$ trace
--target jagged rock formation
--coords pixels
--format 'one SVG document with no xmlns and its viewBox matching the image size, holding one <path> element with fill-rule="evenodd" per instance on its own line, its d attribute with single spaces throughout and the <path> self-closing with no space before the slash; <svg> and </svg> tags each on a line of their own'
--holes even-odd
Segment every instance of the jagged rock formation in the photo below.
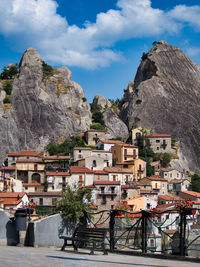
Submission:
<svg viewBox="0 0 200 267">
<path fill-rule="evenodd" d="M 125 124 L 119 117 L 112 109 L 112 105 L 111 102 L 102 96 L 98 95 L 96 95 L 93 100 L 93 104 L 101 106 L 101 110 L 103 114 L 103 117 L 102 117 L 104 125 L 106 126 L 107 132 L 105 137 L 108 139 L 119 137 L 122 137 L 125 141 L 129 136 L 129 132 L 127 127 Z"/>
<path fill-rule="evenodd" d="M 68 137 L 84 131 L 88 129 L 91 122 L 91 116 L 90 107 L 86 99 L 82 88 L 78 84 L 71 80 L 71 71 L 66 67 L 59 68 L 54 70 L 51 75 L 44 75 L 43 70 L 43 61 L 35 48 L 30 48 L 25 51 L 19 66 L 19 75 L 13 82 L 13 88 L 11 96 L 11 105 L 6 106 L 3 102 L 6 93 L 1 89 L 0 96 L 0 116 L 1 130 L 0 128 L 1 161 L 5 158 L 8 151 L 18 151 L 21 149 L 39 149 L 43 148 L 51 141 L 61 141 Z"/>
<path fill-rule="evenodd" d="M 192 170 L 196 171 L 200 171 L 200 157 L 199 159 L 200 149 L 199 143 L 200 137 L 200 68 L 194 63 L 177 47 L 169 45 L 164 41 L 160 41 L 154 45 L 152 49 L 148 53 L 143 55 L 142 60 L 137 72 L 134 83 L 130 82 L 128 87 L 125 91 L 123 100 L 124 102 L 121 113 L 121 117 L 130 129 L 141 126 L 151 129 L 156 133 L 171 133 L 173 138 L 178 139 L 182 155 L 186 165 Z"/>
</svg>

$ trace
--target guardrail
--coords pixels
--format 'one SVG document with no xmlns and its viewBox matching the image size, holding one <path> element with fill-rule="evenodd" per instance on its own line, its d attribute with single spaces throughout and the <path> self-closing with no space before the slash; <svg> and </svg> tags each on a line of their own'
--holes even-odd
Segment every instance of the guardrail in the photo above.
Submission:
<svg viewBox="0 0 200 267">
<path fill-rule="evenodd" d="M 180 210 L 174 209 L 170 209 L 160 212 L 146 210 L 142 210 L 138 212 L 132 212 L 124 210 L 104 210 L 97 212 L 85 212 L 85 217 L 89 226 L 98 228 L 102 227 L 108 229 L 107 244 L 111 251 L 120 250 L 132 250 L 144 253 L 149 253 L 170 254 L 184 256 L 200 257 L 200 209 L 196 208 L 185 208 Z"/>
</svg>

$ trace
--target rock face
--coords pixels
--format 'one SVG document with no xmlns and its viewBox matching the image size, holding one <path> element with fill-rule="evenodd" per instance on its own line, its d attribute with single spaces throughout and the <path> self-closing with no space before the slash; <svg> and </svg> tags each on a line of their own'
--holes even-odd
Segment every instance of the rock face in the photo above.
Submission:
<svg viewBox="0 0 200 267">
<path fill-rule="evenodd" d="M 101 106 L 101 110 L 103 114 L 103 120 L 105 127 L 106 125 L 107 132 L 105 136 L 106 139 L 116 138 L 117 137 L 121 137 L 125 140 L 129 137 L 129 133 L 128 129 L 126 125 L 112 109 L 112 103 L 102 96 L 98 95 L 96 95 L 93 100 L 93 104 Z"/>
<path fill-rule="evenodd" d="M 1 89 L 0 100 L 0 116 L 1 130 L 0 128 L 1 161 L 5 158 L 8 151 L 18 151 L 21 149 L 42 149 L 51 141 L 61 141 L 68 137 L 84 131 L 88 129 L 91 122 L 91 116 L 90 107 L 86 99 L 82 88 L 76 83 L 71 80 L 71 71 L 66 67 L 55 69 L 51 75 L 47 76 L 43 75 L 43 61 L 35 48 L 30 48 L 25 51 L 19 66 L 19 74 L 13 83 L 13 88 L 11 96 L 11 106 L 7 108 L 3 104 L 3 99 L 6 93 Z"/>
<path fill-rule="evenodd" d="M 182 155 L 182 159 L 191 170 L 200 171 L 200 145 L 199 147 L 200 134 L 200 68 L 187 57 L 179 48 L 169 45 L 164 41 L 160 41 L 154 45 L 152 49 L 147 54 L 143 54 L 142 61 L 138 69 L 134 82 L 130 82 L 128 87 L 125 91 L 123 99 L 124 104 L 122 105 L 121 117 L 130 129 L 140 126 L 152 129 L 154 133 L 170 133 L 172 137 L 179 140 L 180 147 Z"/>
</svg>

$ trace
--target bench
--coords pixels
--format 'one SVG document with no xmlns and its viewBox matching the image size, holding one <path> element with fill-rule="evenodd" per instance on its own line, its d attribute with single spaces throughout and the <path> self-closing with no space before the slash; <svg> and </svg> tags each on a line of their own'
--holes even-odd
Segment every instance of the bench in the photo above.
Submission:
<svg viewBox="0 0 200 267">
<path fill-rule="evenodd" d="M 91 250 L 90 254 L 93 255 L 94 255 L 94 250 L 96 250 L 98 249 L 96 245 L 99 244 L 105 255 L 107 255 L 107 252 L 105 248 L 105 243 L 104 243 L 107 231 L 106 229 L 100 228 L 90 228 L 80 227 L 80 226 L 76 228 L 72 236 L 72 237 L 65 236 L 63 235 L 58 238 L 63 239 L 64 239 L 64 243 L 61 249 L 63 251 L 64 251 L 66 246 L 73 246 L 74 250 L 74 251 L 78 251 L 79 244 L 82 247 L 87 248 L 91 248 Z M 71 244 L 68 244 L 68 241 L 71 241 Z M 92 247 L 91 245 L 92 243 Z"/>
</svg>

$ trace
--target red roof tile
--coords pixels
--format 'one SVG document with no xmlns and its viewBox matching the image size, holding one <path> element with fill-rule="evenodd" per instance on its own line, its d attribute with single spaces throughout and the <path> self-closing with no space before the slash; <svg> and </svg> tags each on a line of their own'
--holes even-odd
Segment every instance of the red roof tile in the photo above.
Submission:
<svg viewBox="0 0 200 267">
<path fill-rule="evenodd" d="M 23 192 L 0 192 L 0 198 L 18 198 L 18 195 L 20 199 L 21 198 L 26 194 Z"/>
<path fill-rule="evenodd" d="M 193 191 L 180 191 L 183 193 L 196 197 L 200 198 L 200 193 Z"/>
<path fill-rule="evenodd" d="M 39 158 L 35 158 L 37 159 L 20 159 L 16 160 L 16 163 L 43 163 L 43 160 Z"/>
<path fill-rule="evenodd" d="M 128 144 L 122 143 L 124 144 L 115 144 L 118 146 L 125 147 L 134 148 L 138 148 L 138 147 L 134 145 Z"/>
<path fill-rule="evenodd" d="M 73 173 L 93 173 L 93 171 L 85 167 L 73 166 L 70 167 L 70 172 Z"/>
<path fill-rule="evenodd" d="M 70 159 L 70 156 L 45 156 L 41 158 L 44 160 L 66 160 Z"/>
<path fill-rule="evenodd" d="M 101 170 L 93 170 L 94 174 L 97 174 L 108 175 L 108 172 Z"/>
<path fill-rule="evenodd" d="M 13 170 L 13 172 L 16 168 L 16 166 L 4 166 L 6 167 L 2 167 L 1 170 Z"/>
<path fill-rule="evenodd" d="M 105 167 L 104 170 L 105 171 L 109 173 L 127 173 L 131 174 L 134 172 L 131 172 L 131 171 L 124 168 L 112 167 Z"/>
<path fill-rule="evenodd" d="M 27 193 L 28 195 L 29 196 L 62 196 L 62 192 L 31 192 Z"/>
<path fill-rule="evenodd" d="M 27 187 L 30 186 L 43 186 L 45 184 L 39 183 L 23 183 L 24 188 L 26 185 Z"/>
<path fill-rule="evenodd" d="M 110 144 L 124 144 L 124 142 L 119 140 L 106 140 L 100 139 L 99 141 L 103 143 Z"/>
<path fill-rule="evenodd" d="M 28 156 L 37 157 L 38 156 L 36 152 L 31 150 L 23 150 L 19 152 L 12 152 L 8 153 L 8 156 Z"/>
<path fill-rule="evenodd" d="M 155 134 L 153 135 L 145 135 L 145 137 L 152 138 L 163 138 L 161 137 L 165 138 L 163 137 L 168 137 L 168 138 L 172 136 L 169 134 Z"/>
<path fill-rule="evenodd" d="M 148 179 L 152 181 L 156 181 L 167 182 L 167 180 L 161 177 L 157 176 L 153 176 L 151 177 L 147 177 L 143 179 Z"/>
<path fill-rule="evenodd" d="M 94 181 L 94 184 L 97 185 L 120 185 L 120 181 Z"/>
<path fill-rule="evenodd" d="M 14 205 L 14 206 L 19 204 L 22 200 L 4 200 L 3 204 L 6 205 Z"/>
<path fill-rule="evenodd" d="M 70 173 L 68 172 L 50 172 L 45 174 L 47 175 L 45 176 L 70 176 Z"/>
<path fill-rule="evenodd" d="M 91 150 L 91 148 L 89 147 L 74 147 L 74 150 Z"/>
<path fill-rule="evenodd" d="M 159 200 L 160 199 L 163 199 L 167 201 L 179 201 L 180 199 L 181 198 L 177 196 L 167 195 L 158 195 Z"/>
</svg>

